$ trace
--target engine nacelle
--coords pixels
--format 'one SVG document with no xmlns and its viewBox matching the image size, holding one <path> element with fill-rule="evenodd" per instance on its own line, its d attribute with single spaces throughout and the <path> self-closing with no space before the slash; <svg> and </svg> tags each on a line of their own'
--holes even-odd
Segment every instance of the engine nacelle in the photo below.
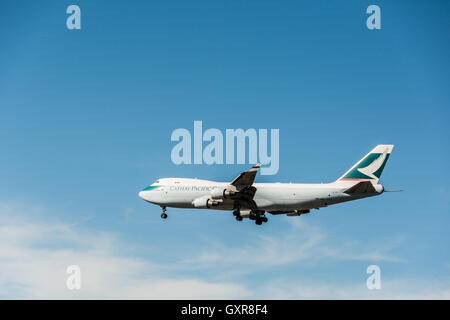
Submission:
<svg viewBox="0 0 450 320">
<path fill-rule="evenodd" d="M 311 211 L 308 209 L 305 209 L 301 210 L 287 210 L 289 211 L 282 210 L 274 211 L 270 211 L 268 212 L 275 215 L 282 214 L 286 214 L 286 216 L 300 216 L 300 215 L 309 213 Z"/>
<path fill-rule="evenodd" d="M 308 209 L 306 210 L 294 210 L 296 211 L 286 213 L 286 216 L 300 216 L 300 215 L 309 213 L 311 211 Z"/>
<path fill-rule="evenodd" d="M 230 199 L 238 192 L 228 188 L 223 188 L 225 189 L 219 188 L 218 189 L 214 189 L 211 193 L 211 198 L 216 199 Z"/>
<path fill-rule="evenodd" d="M 193 200 L 192 204 L 193 204 L 195 208 L 210 208 L 216 206 L 217 206 L 222 203 L 222 200 L 213 199 L 209 197 L 201 197 L 194 200 Z"/>
</svg>

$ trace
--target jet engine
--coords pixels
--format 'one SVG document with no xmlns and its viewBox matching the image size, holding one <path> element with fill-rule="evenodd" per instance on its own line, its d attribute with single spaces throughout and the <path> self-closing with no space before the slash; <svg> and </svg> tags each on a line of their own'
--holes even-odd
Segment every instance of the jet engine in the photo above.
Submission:
<svg viewBox="0 0 450 320">
<path fill-rule="evenodd" d="M 192 205 L 193 204 L 195 208 L 210 208 L 216 206 L 217 206 L 223 202 L 222 200 L 218 199 L 213 199 L 209 197 L 201 197 L 192 201 Z"/>
<path fill-rule="evenodd" d="M 225 189 L 219 188 L 215 188 L 211 193 L 211 198 L 216 199 L 231 199 L 237 194 L 237 190 L 233 190 L 232 188 L 223 188 Z"/>
</svg>

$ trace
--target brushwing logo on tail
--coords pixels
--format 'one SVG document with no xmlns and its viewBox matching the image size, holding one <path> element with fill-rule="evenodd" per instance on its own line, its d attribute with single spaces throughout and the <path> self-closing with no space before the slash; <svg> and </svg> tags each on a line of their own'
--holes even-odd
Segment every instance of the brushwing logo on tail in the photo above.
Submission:
<svg viewBox="0 0 450 320">
<path fill-rule="evenodd" d="M 373 179 L 377 179 L 380 177 L 373 174 L 378 171 L 384 163 L 386 159 L 387 153 L 387 148 L 386 148 L 383 153 L 370 164 L 366 167 L 362 168 L 357 168 L 357 170 L 367 176 L 368 176 Z"/>
<path fill-rule="evenodd" d="M 354 168 L 343 177 L 342 180 L 359 180 L 366 179 L 373 180 L 371 179 L 378 180 L 380 177 L 383 169 L 389 157 L 388 148 L 385 148 L 382 153 L 371 153 L 365 158 Z"/>
</svg>

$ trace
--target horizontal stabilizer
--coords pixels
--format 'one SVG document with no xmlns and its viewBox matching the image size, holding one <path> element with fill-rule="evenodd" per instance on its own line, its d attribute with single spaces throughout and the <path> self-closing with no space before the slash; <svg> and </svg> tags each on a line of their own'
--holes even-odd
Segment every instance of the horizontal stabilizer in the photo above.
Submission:
<svg viewBox="0 0 450 320">
<path fill-rule="evenodd" d="M 371 193 L 376 192 L 376 191 L 373 185 L 370 181 L 364 181 L 356 184 L 350 188 L 345 191 L 345 193 L 349 194 L 362 193 Z"/>
</svg>

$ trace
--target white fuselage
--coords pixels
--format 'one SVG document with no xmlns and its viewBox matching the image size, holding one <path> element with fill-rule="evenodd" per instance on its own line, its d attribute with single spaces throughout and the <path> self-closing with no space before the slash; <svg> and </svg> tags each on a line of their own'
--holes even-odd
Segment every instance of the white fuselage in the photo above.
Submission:
<svg viewBox="0 0 450 320">
<path fill-rule="evenodd" d="M 288 210 L 305 210 L 323 207 L 333 204 L 379 195 L 384 191 L 383 187 L 378 184 L 374 185 L 375 192 L 356 194 L 350 194 L 343 192 L 356 183 L 349 181 L 337 181 L 332 183 L 316 184 L 270 183 L 254 183 L 253 186 L 257 189 L 253 199 L 259 209 L 267 211 Z M 159 180 L 138 194 L 141 198 L 151 203 L 166 207 L 187 208 L 203 208 L 194 205 L 194 200 L 204 198 L 210 197 L 214 190 L 221 190 L 229 186 L 229 183 L 204 180 L 199 179 L 177 178 L 167 178 Z M 205 208 L 219 210 L 233 210 L 234 200 L 223 199 L 219 205 L 212 207 L 202 207 Z"/>
</svg>

